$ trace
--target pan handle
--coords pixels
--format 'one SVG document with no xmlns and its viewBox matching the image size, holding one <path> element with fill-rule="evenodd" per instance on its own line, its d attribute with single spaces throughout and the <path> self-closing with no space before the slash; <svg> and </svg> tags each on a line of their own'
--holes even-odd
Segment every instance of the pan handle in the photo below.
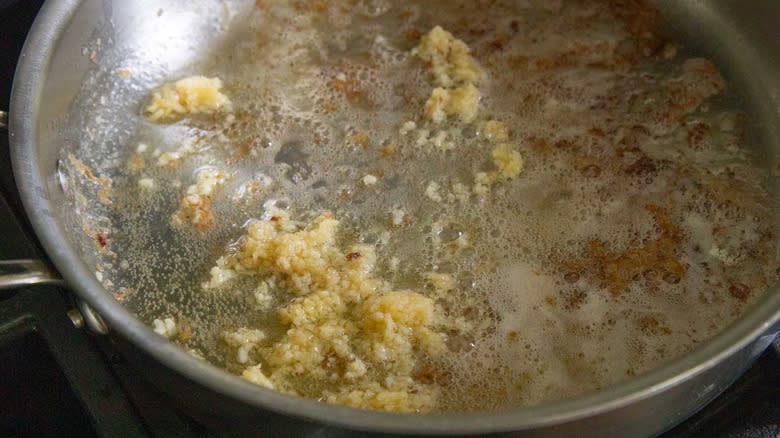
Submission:
<svg viewBox="0 0 780 438">
<path fill-rule="evenodd" d="M 48 285 L 65 286 L 65 282 L 56 271 L 44 262 L 40 260 L 28 259 L 23 259 L 19 260 L 12 260 L 0 261 L 0 290 L 10 289 L 24 286 L 41 285 Z"/>
<path fill-rule="evenodd" d="M 66 282 L 53 267 L 41 260 L 31 259 L 13 260 L 0 261 L 0 291 L 26 286 L 43 285 L 66 286 Z M 71 314 L 71 318 L 77 326 L 83 322 L 93 333 L 103 335 L 107 334 L 109 330 L 103 319 L 85 302 L 79 298 L 75 299 L 81 317 L 77 321 Z"/>
</svg>

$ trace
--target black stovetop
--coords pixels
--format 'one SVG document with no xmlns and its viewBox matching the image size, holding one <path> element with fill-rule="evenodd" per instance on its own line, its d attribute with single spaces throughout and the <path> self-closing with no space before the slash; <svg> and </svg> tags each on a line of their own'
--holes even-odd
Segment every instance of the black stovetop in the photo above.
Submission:
<svg viewBox="0 0 780 438">
<path fill-rule="evenodd" d="M 209 431 L 180 411 L 173 402 L 138 375 L 122 358 L 105 337 L 91 335 L 87 330 L 76 328 L 66 313 L 74 307 L 67 291 L 49 287 L 39 287 L 0 293 L 0 431 L 0 436 L 138 436 L 142 437 L 195 436 L 223 436 L 217 431 Z M 664 435 L 670 437 L 780 437 L 780 342 L 776 342 L 755 364 L 725 392 L 703 410 Z M 0 137 L 0 260 L 43 256 L 23 213 L 10 168 L 8 137 L 3 133 Z M 43 0 L 0 0 L 0 109 L 7 109 L 15 64 L 26 34 Z M 344 430 L 337 435 L 349 436 Z"/>
</svg>

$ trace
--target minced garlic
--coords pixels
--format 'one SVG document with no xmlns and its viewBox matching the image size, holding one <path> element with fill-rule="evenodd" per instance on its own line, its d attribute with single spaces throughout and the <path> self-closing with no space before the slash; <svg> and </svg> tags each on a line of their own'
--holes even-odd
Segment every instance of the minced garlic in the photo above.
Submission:
<svg viewBox="0 0 780 438">
<path fill-rule="evenodd" d="M 222 81 L 218 78 L 209 78 L 202 76 L 192 76 L 180 80 L 172 84 L 165 84 L 152 94 L 151 101 L 145 109 L 145 115 L 148 120 L 156 123 L 175 120 L 188 114 L 211 113 L 228 108 L 231 103 L 228 97 L 221 93 Z"/>
<path fill-rule="evenodd" d="M 250 359 L 249 353 L 258 346 L 258 344 L 264 340 L 266 336 L 261 330 L 255 329 L 239 328 L 238 330 L 231 332 L 224 332 L 222 335 L 223 340 L 231 347 L 237 348 L 236 355 L 236 362 L 243 364 L 247 363 Z"/>
<path fill-rule="evenodd" d="M 486 195 L 490 190 L 490 185 L 495 181 L 495 177 L 491 174 L 486 172 L 476 172 L 475 177 L 474 187 L 473 189 L 475 194 L 482 196 Z"/>
<path fill-rule="evenodd" d="M 254 333 L 246 328 L 225 335 L 226 344 L 238 349 L 235 362 L 248 364 L 241 377 L 260 385 L 286 392 L 300 394 L 354 407 L 407 412 L 431 410 L 435 404 L 436 392 L 434 384 L 414 381 L 412 374 L 420 357 L 437 355 L 445 349 L 442 336 L 430 328 L 436 323 L 435 306 L 431 299 L 412 291 L 395 291 L 373 274 L 376 258 L 372 247 L 363 244 L 344 250 L 335 242 L 339 222 L 329 214 L 322 214 L 307 227 L 289 232 L 288 217 L 275 216 L 252 223 L 242 244 L 235 253 L 221 258 L 213 269 L 211 285 L 218 286 L 238 275 L 259 275 L 263 285 L 271 278 L 279 288 L 296 297 L 278 311 L 279 322 L 288 328 L 278 339 L 248 336 Z"/>
<path fill-rule="evenodd" d="M 274 297 L 272 293 L 268 281 L 263 281 L 258 285 L 253 294 L 255 301 L 257 309 L 264 310 L 268 309 L 274 301 Z M 225 281 L 223 278 L 221 281 Z"/>
<path fill-rule="evenodd" d="M 395 227 L 401 226 L 404 222 L 405 217 L 406 213 L 402 208 L 396 208 L 391 211 L 391 218 L 393 226 L 397 226 Z"/>
<path fill-rule="evenodd" d="M 405 135 L 410 132 L 416 129 L 417 127 L 416 123 L 413 121 L 406 121 L 401 127 L 398 132 L 402 135 Z"/>
<path fill-rule="evenodd" d="M 261 365 L 257 365 L 246 368 L 242 374 L 242 378 L 243 378 L 257 385 L 272 389 L 274 388 L 273 383 L 264 374 L 261 369 Z"/>
<path fill-rule="evenodd" d="M 425 193 L 428 198 L 436 202 L 442 202 L 442 198 L 439 192 L 440 188 L 439 184 L 435 182 L 430 182 L 426 188 Z"/>
<path fill-rule="evenodd" d="M 506 143 L 500 143 L 493 149 L 491 153 L 496 170 L 489 172 L 479 172 L 475 173 L 474 185 L 473 190 L 475 194 L 483 196 L 490 192 L 490 186 L 501 180 L 509 180 L 519 175 L 523 171 L 524 165 L 524 160 L 521 154 L 513 149 L 511 145 Z"/>
<path fill-rule="evenodd" d="M 509 136 L 509 130 L 506 124 L 503 122 L 495 120 L 489 120 L 479 124 L 479 132 L 481 136 L 490 141 L 497 142 L 504 142 L 508 140 Z"/>
<path fill-rule="evenodd" d="M 472 84 L 477 82 L 481 75 L 481 71 L 477 63 L 471 55 L 469 47 L 462 41 L 456 38 L 449 32 L 436 25 L 429 33 L 421 37 L 419 45 L 411 52 L 428 64 L 428 68 L 434 78 L 435 83 L 443 87 L 450 87 L 461 84 Z"/>
<path fill-rule="evenodd" d="M 155 319 L 153 322 L 153 328 L 154 332 L 166 338 L 170 338 L 174 336 L 178 333 L 178 328 L 176 323 L 173 318 L 165 318 L 161 319 Z"/>
<path fill-rule="evenodd" d="M 504 179 L 510 179 L 515 177 L 521 173 L 524 167 L 524 161 L 522 155 L 518 152 L 513 150 L 512 146 L 506 143 L 501 143 L 494 148 L 492 152 L 493 161 L 497 168 L 498 177 Z"/>
<path fill-rule="evenodd" d="M 370 174 L 366 174 L 362 179 L 363 184 L 367 186 L 371 186 L 376 184 L 378 182 L 378 178 L 375 176 Z"/>
<path fill-rule="evenodd" d="M 462 122 L 467 123 L 473 121 L 476 117 L 478 109 L 478 100 L 479 96 L 478 91 L 471 83 L 457 88 L 449 89 L 438 87 L 433 90 L 424 107 L 424 113 L 426 117 L 436 123 L 443 122 L 449 116 L 457 116 Z"/>
<path fill-rule="evenodd" d="M 443 292 L 449 292 L 455 288 L 455 282 L 453 277 L 451 274 L 435 272 L 428 272 L 424 274 L 424 278 L 430 282 L 435 289 L 435 290 Z"/>
<path fill-rule="evenodd" d="M 151 178 L 145 177 L 144 178 L 140 178 L 138 181 L 138 186 L 143 189 L 146 190 L 150 190 L 154 189 L 155 185 L 155 181 Z"/>
<path fill-rule="evenodd" d="M 469 201 L 470 193 L 468 187 L 462 183 L 458 182 L 453 183 L 451 192 L 448 196 L 448 201 L 452 202 L 456 200 L 461 203 L 465 203 Z"/>
<path fill-rule="evenodd" d="M 196 232 L 204 232 L 213 226 L 215 219 L 211 210 L 211 197 L 218 186 L 221 186 L 225 182 L 225 177 L 223 173 L 215 169 L 204 169 L 196 174 L 196 183 L 188 187 L 178 209 L 171 218 L 171 224 L 176 227 L 181 227 L 186 224 L 190 224 Z"/>
<path fill-rule="evenodd" d="M 424 107 L 424 113 L 426 117 L 436 123 L 442 122 L 449 116 L 457 116 L 463 123 L 470 123 L 476 118 L 478 106 L 478 92 L 474 84 L 480 79 L 481 71 L 477 63 L 471 56 L 467 45 L 437 25 L 427 34 L 421 37 L 419 44 L 411 53 L 426 62 L 435 82 L 439 87 L 434 88 Z"/>
</svg>

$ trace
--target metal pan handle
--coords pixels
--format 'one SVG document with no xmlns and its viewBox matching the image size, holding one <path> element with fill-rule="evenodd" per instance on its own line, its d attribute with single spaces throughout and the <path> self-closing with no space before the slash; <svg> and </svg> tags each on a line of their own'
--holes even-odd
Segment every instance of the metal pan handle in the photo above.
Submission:
<svg viewBox="0 0 780 438">
<path fill-rule="evenodd" d="M 27 259 L 0 261 L 0 291 L 13 289 L 21 287 L 39 285 L 50 285 L 64 287 L 66 283 L 55 269 L 44 260 Z M 108 328 L 102 318 L 85 302 L 79 298 L 75 298 L 81 318 L 75 318 L 75 314 L 70 317 L 78 327 L 82 322 L 95 334 L 108 334 Z M 8 128 L 8 112 L 0 110 L 0 131 Z"/>
<path fill-rule="evenodd" d="M 43 261 L 31 259 L 23 259 L 21 260 L 14 260 L 0 261 L 0 290 L 11 289 L 24 286 L 39 285 L 47 285 L 66 286 L 65 282 L 55 270 Z"/>
<path fill-rule="evenodd" d="M 26 286 L 41 285 L 45 285 L 66 286 L 65 282 L 56 270 L 48 263 L 44 260 L 34 259 L 18 259 L 16 260 L 10 260 L 0 261 L 0 291 Z M 5 130 L 8 126 L 8 112 L 0 109 L 0 130 Z"/>
<path fill-rule="evenodd" d="M 43 260 L 29 259 L 22 259 L 18 260 L 12 260 L 0 261 L 0 291 L 28 286 L 41 285 L 50 285 L 64 287 L 66 283 L 55 269 Z M 84 323 L 93 333 L 106 335 L 109 330 L 103 319 L 85 302 L 79 298 L 75 298 L 78 309 Z M 71 316 L 75 325 L 76 320 Z"/>
</svg>

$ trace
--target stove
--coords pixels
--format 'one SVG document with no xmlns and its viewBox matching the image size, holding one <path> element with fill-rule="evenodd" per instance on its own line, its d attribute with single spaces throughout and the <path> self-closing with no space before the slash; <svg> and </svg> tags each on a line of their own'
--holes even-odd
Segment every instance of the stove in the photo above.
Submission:
<svg viewBox="0 0 780 438">
<path fill-rule="evenodd" d="M 113 436 L 148 437 L 190 436 L 200 437 L 225 436 L 219 431 L 209 430 L 181 411 L 174 402 L 141 377 L 122 357 L 106 337 L 92 335 L 83 325 L 67 291 L 52 286 L 0 291 L 0 403 L 0 436 Z M 703 410 L 662 436 L 667 437 L 693 437 L 780 438 L 780 340 L 777 340 L 741 378 Z M 0 136 L 0 260 L 41 257 L 43 253 L 24 214 L 12 176 L 7 134 Z M 15 64 L 27 32 L 43 0 L 0 0 L 0 109 L 7 109 Z M 351 436 L 349 432 L 324 427 L 317 435 Z"/>
</svg>

